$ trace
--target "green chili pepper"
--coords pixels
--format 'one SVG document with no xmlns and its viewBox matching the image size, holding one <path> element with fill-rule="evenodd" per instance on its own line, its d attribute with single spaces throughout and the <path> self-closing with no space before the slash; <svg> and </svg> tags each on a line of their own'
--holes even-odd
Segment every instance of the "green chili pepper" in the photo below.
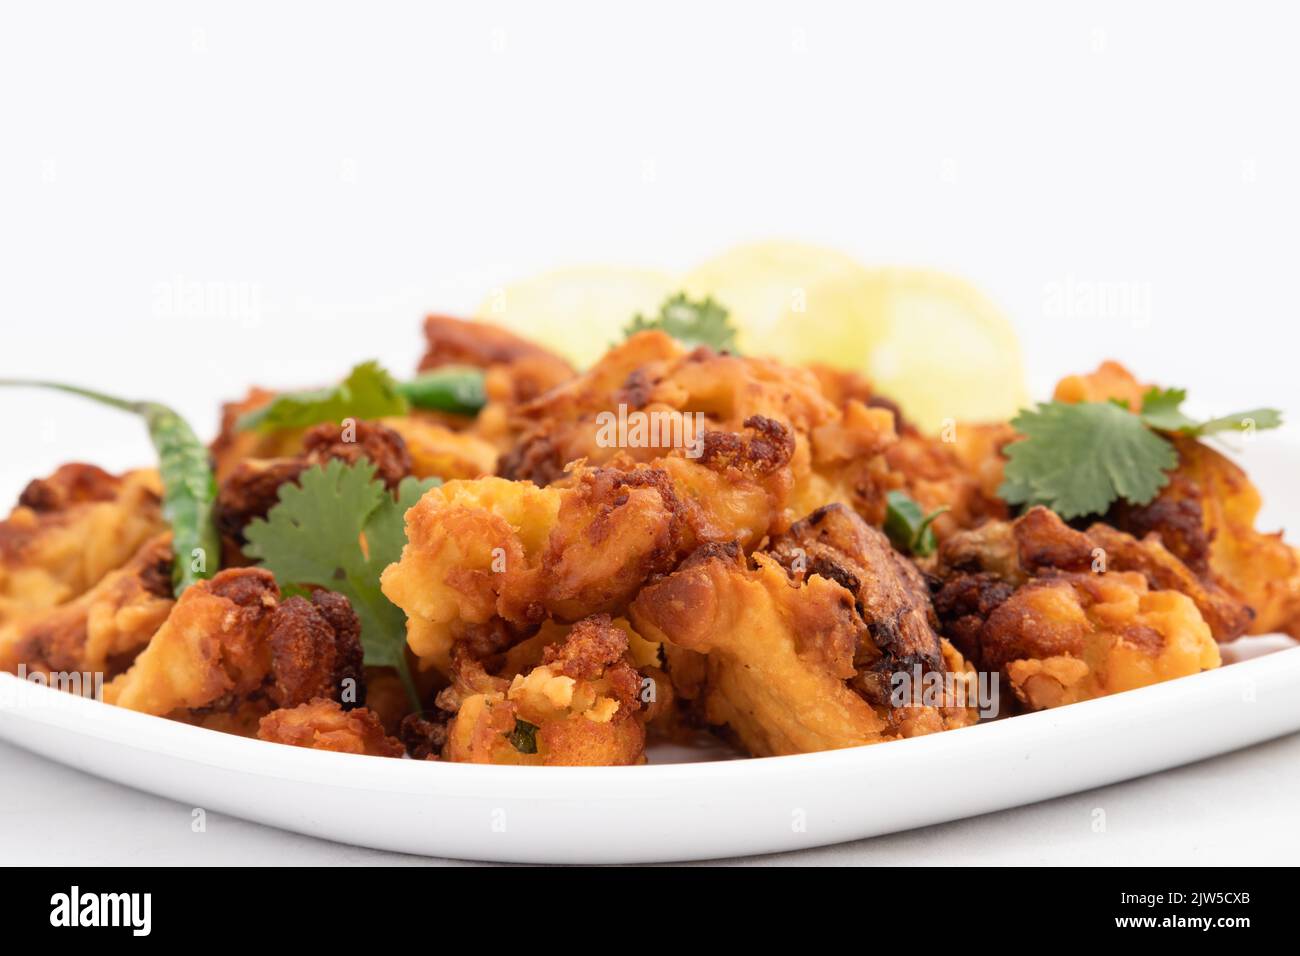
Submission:
<svg viewBox="0 0 1300 956">
<path fill-rule="evenodd" d="M 461 414 L 474 414 L 486 404 L 483 373 L 479 369 L 462 367 L 447 367 L 424 373 L 412 380 L 396 383 L 397 391 L 415 407 Z"/>
<path fill-rule="evenodd" d="M 188 424 L 175 411 L 159 403 L 128 401 L 91 390 L 61 383 L 15 379 L 0 379 L 0 386 L 22 386 L 54 389 L 78 395 L 138 415 L 144 420 L 159 458 L 159 470 L 163 486 L 163 514 L 171 528 L 173 537 L 173 586 L 177 596 L 197 580 L 210 577 L 217 570 L 220 556 L 220 542 L 213 520 L 216 486 L 207 451 Z"/>
</svg>

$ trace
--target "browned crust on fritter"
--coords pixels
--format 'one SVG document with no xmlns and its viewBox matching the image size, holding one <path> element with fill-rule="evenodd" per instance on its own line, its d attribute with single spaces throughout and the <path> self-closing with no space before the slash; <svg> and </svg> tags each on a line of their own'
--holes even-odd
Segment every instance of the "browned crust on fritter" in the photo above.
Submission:
<svg viewBox="0 0 1300 956">
<path fill-rule="evenodd" d="M 703 434 L 700 462 L 718 472 L 732 469 L 745 476 L 756 479 L 764 477 L 786 466 L 794 453 L 795 441 L 790 429 L 776 420 L 756 414 L 743 421 L 746 432 L 708 431 Z"/>
<path fill-rule="evenodd" d="M 215 522 L 220 535 L 242 545 L 244 528 L 255 519 L 266 517 L 269 511 L 278 501 L 278 492 L 281 485 L 287 482 L 295 482 L 308 466 L 301 459 L 241 460 L 220 485 L 215 512 Z"/>
<path fill-rule="evenodd" d="M 293 707 L 277 709 L 261 718 L 257 732 L 258 739 L 300 747 L 337 752 L 397 758 L 404 755 L 405 749 L 399 741 L 386 735 L 378 717 L 366 708 L 345 710 L 332 700 L 320 698 Z"/>
<path fill-rule="evenodd" d="M 542 358 L 568 366 L 560 358 L 550 351 L 499 326 L 476 320 L 464 320 L 442 315 L 432 314 L 425 318 L 424 329 L 427 349 L 419 364 L 419 370 L 424 371 L 447 365 L 468 365 L 483 368 L 495 365 L 510 364 L 526 358 Z"/>
<path fill-rule="evenodd" d="M 13 670 L 21 663 L 30 671 L 102 672 L 108 680 L 124 669 L 167 616 L 173 604 L 171 578 L 172 557 L 170 535 L 163 534 L 144 544 L 125 566 L 110 573 L 86 593 L 61 606 L 32 614 L 0 627 L 0 669 Z"/>
<path fill-rule="evenodd" d="M 121 485 L 121 479 L 92 464 L 70 463 L 60 466 L 50 477 L 31 480 L 18 498 L 18 505 L 42 514 L 60 511 L 78 503 L 114 500 Z"/>
<path fill-rule="evenodd" d="M 941 642 L 933 627 L 934 618 L 925 581 L 914 565 L 895 551 L 883 533 L 865 522 L 844 504 L 831 504 L 818 509 L 774 541 L 771 551 L 788 570 L 802 565 L 808 574 L 819 574 L 843 586 L 855 599 L 857 611 L 866 624 L 871 642 L 859 651 L 859 661 L 884 674 L 919 664 L 926 670 L 942 668 Z"/>
<path fill-rule="evenodd" d="M 406 715 L 401 721 L 398 735 L 408 754 L 415 760 L 436 760 L 447 742 L 448 723 L 451 715 L 440 711 L 437 717 L 433 718 L 428 715 L 412 713 Z"/>
<path fill-rule="evenodd" d="M 1033 624 L 1037 650 L 1015 637 L 1024 622 L 1017 623 L 1031 592 L 1021 595 L 1016 589 L 1065 586 L 1067 579 L 1086 608 L 1090 589 L 1109 572 L 1140 574 L 1150 589 L 1180 592 L 1190 598 L 1217 641 L 1230 641 L 1246 631 L 1252 618 L 1251 609 L 1221 588 L 1212 576 L 1200 577 L 1164 546 L 1160 534 L 1151 533 L 1141 540 L 1101 522 L 1092 524 L 1085 532 L 1069 527 L 1053 512 L 1040 506 L 1031 509 L 1013 523 L 993 522 L 951 538 L 941 546 L 937 568 L 942 582 L 933 601 L 946 633 L 961 652 L 986 667 L 998 667 L 1019 655 L 1034 656 L 1078 651 L 1053 649 L 1052 628 Z M 1136 646 L 1152 646 L 1152 635 L 1130 634 Z M 1015 594 L 1011 610 L 1000 610 Z M 989 637 L 996 634 L 996 647 Z"/>
<path fill-rule="evenodd" d="M 292 597 L 282 602 L 274 613 L 269 635 L 272 657 L 270 698 L 279 707 L 294 706 L 320 697 L 341 701 L 346 708 L 363 704 L 365 692 L 359 622 L 347 599 L 333 591 L 315 590 L 310 599 Z"/>
<path fill-rule="evenodd" d="M 1087 537 L 1104 552 L 1108 567 L 1142 573 L 1153 589 L 1180 591 L 1193 600 L 1217 640 L 1222 643 L 1234 640 L 1247 632 L 1254 618 L 1253 609 L 1226 592 L 1208 571 L 1201 577 L 1165 546 L 1162 532 L 1153 532 L 1140 539 L 1101 522 L 1088 527 Z"/>
<path fill-rule="evenodd" d="M 635 712 L 639 707 L 640 674 L 624 659 L 628 649 L 627 634 L 620 628 L 613 625 L 609 616 L 604 614 L 589 617 L 577 622 L 563 641 L 549 645 L 544 649 L 542 663 L 557 672 L 574 679 L 592 681 L 602 678 L 608 683 L 611 694 L 620 703 L 620 712 L 626 715 Z"/>
<path fill-rule="evenodd" d="M 334 458 L 351 466 L 364 458 L 368 460 L 376 467 L 376 477 L 392 489 L 412 473 L 412 461 L 404 439 L 393 429 L 375 422 L 356 421 L 346 426 L 330 423 L 323 423 L 310 428 L 303 437 L 303 450 L 308 465 L 323 464 Z"/>
<path fill-rule="evenodd" d="M 358 623 L 345 598 L 321 590 L 309 600 L 297 596 L 283 601 L 273 576 L 261 568 L 224 569 L 212 578 L 187 588 L 131 667 L 105 688 L 106 700 L 129 708 L 208 725 L 211 717 L 224 727 L 234 715 L 241 715 L 231 726 L 245 726 L 255 714 L 324 697 L 353 704 L 365 699 Z"/>
<path fill-rule="evenodd" d="M 1196 575 L 1203 576 L 1210 574 L 1209 560 L 1211 536 L 1206 530 L 1200 491 L 1195 482 L 1185 475 L 1174 472 L 1169 483 L 1148 505 L 1134 505 L 1122 499 L 1117 501 L 1104 518 L 1105 523 L 1141 539 L 1152 533 L 1158 534 L 1164 546 Z"/>
</svg>

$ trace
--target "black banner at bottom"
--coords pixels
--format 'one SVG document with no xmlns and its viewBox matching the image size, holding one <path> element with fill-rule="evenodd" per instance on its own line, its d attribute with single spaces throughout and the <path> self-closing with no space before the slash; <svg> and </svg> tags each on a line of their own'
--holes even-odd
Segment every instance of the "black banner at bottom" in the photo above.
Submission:
<svg viewBox="0 0 1300 956">
<path fill-rule="evenodd" d="M 628 921 L 662 924 L 678 903 L 693 926 L 714 911 L 731 944 L 748 935 L 769 937 L 774 919 L 804 924 L 813 932 L 857 931 L 877 940 L 899 934 L 918 946 L 928 933 L 939 933 L 955 946 L 967 934 L 997 930 L 1021 939 L 1038 930 L 1071 943 L 1099 938 L 1178 942 L 1200 937 L 1221 946 L 1256 930 L 1281 930 L 1294 909 L 1294 873 L 1278 870 L 1198 869 L 1024 869 L 864 868 L 852 871 L 776 868 L 667 867 L 610 869 L 499 867 L 440 869 L 38 869 L 10 872 L 4 906 L 6 939 L 111 938 L 126 944 L 151 940 L 214 942 L 255 938 L 261 943 L 374 943 L 376 932 L 430 924 L 480 928 L 492 939 L 503 930 L 552 925 L 558 929 L 629 929 Z"/>
</svg>

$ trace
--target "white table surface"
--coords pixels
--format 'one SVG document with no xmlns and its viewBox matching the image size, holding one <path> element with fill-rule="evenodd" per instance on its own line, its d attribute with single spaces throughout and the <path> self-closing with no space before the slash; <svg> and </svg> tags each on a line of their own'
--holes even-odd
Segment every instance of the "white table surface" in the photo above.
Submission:
<svg viewBox="0 0 1300 956">
<path fill-rule="evenodd" d="M 867 840 L 798 852 L 725 861 L 738 864 L 821 865 L 1135 864 L 1177 865 L 1294 864 L 1300 852 L 1300 828 L 1296 824 L 1296 808 L 1300 803 L 1300 733 L 1219 757 L 1132 781 L 1003 812 Z M 95 778 L 1 742 L 0 761 L 7 785 L 0 789 L 0 865 L 464 865 L 459 861 L 408 856 L 354 847 L 291 833 L 208 812 L 206 833 L 192 833 L 190 807 Z M 1105 832 L 1093 831 L 1098 807 L 1105 812 Z"/>
</svg>

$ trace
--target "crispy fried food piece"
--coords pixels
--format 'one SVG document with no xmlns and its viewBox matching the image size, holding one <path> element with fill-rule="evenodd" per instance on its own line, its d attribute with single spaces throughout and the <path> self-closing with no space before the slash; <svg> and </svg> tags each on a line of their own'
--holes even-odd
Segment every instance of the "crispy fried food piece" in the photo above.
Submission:
<svg viewBox="0 0 1300 956">
<path fill-rule="evenodd" d="M 447 729 L 443 759 L 459 762 L 507 764 L 608 766 L 644 763 L 645 713 L 641 707 L 642 680 L 629 653 L 628 633 L 602 614 L 576 622 L 562 639 L 544 645 L 541 662 L 524 673 L 493 677 L 462 643 L 453 651 L 453 684 L 439 695 L 438 706 L 454 715 Z"/>
<path fill-rule="evenodd" d="M 668 458 L 694 459 L 697 440 L 708 441 L 707 434 L 738 435 L 763 427 L 771 434 L 780 428 L 783 463 L 766 474 L 771 497 L 769 525 L 782 532 L 798 516 L 830 500 L 845 501 L 876 522 L 883 520 L 887 467 L 880 453 L 896 440 L 893 412 L 850 398 L 842 408 L 827 398 L 815 373 L 772 360 L 716 353 L 704 347 L 688 351 L 662 332 L 647 330 L 614 347 L 585 374 L 518 408 L 510 424 L 516 438 L 498 466 L 501 475 L 545 485 L 560 479 L 570 463 L 583 458 L 594 465 L 624 460 L 647 465 Z M 619 416 L 639 417 L 648 424 L 640 435 L 628 428 L 622 435 L 612 426 Z"/>
<path fill-rule="evenodd" d="M 350 705 L 365 702 L 358 623 L 346 599 L 329 591 L 314 591 L 311 600 L 296 596 L 282 602 L 272 574 L 262 569 L 228 569 L 187 589 L 130 669 L 105 686 L 105 700 L 130 709 L 197 722 L 209 714 L 230 714 L 248 705 L 254 713 L 295 706 L 325 696 Z"/>
<path fill-rule="evenodd" d="M 950 537 L 940 548 L 938 572 L 943 581 L 934 603 L 945 630 L 960 652 L 982 669 L 999 670 L 1026 708 L 1039 709 L 1110 694 L 1219 666 L 1218 648 L 1197 603 L 1205 604 L 1208 616 L 1226 626 L 1241 618 L 1241 608 L 1197 578 L 1152 537 L 1141 542 L 1108 526 L 1096 525 L 1086 534 L 1067 527 L 1052 511 L 1036 506 L 1014 522 L 995 522 Z"/>
<path fill-rule="evenodd" d="M 1124 525 L 1158 534 L 1172 551 L 1194 562 L 1208 550 L 1209 573 L 1230 593 L 1247 604 L 1254 614 L 1247 633 L 1256 634 L 1282 632 L 1300 638 L 1300 552 L 1283 540 L 1281 532 L 1266 533 L 1255 529 L 1263 500 L 1242 469 L 1207 445 L 1187 438 L 1176 438 L 1180 462 L 1171 483 L 1148 506 L 1132 509 L 1119 519 Z M 1183 516 L 1200 512 L 1202 535 Z"/>
<path fill-rule="evenodd" d="M 1247 629 L 1252 635 L 1281 631 L 1300 638 L 1300 552 L 1283 541 L 1280 533 L 1265 533 L 1255 529 L 1262 502 L 1259 493 L 1241 468 L 1204 443 L 1185 436 L 1173 437 L 1180 461 L 1167 486 L 1148 505 L 1134 506 L 1120 501 L 1105 518 L 1106 522 L 1140 537 L 1157 533 L 1166 548 L 1202 578 L 1212 579 L 1235 598 L 1246 603 L 1254 615 Z M 1056 399 L 1066 401 L 1122 399 L 1138 411 L 1147 388 L 1116 362 L 1105 362 L 1092 374 L 1064 379 L 1057 387 Z M 1229 640 L 1215 627 L 1217 639 Z"/>
<path fill-rule="evenodd" d="M 1160 532 L 1150 532 L 1142 540 L 1099 521 L 1087 528 L 1087 536 L 1094 546 L 1103 550 L 1108 567 L 1141 573 L 1152 589 L 1177 591 L 1190 597 L 1209 626 L 1216 640 L 1222 643 L 1234 640 L 1251 629 L 1254 614 L 1250 606 L 1232 595 L 1208 569 L 1199 575 L 1167 548 Z"/>
<path fill-rule="evenodd" d="M 1021 587 L 991 614 L 983 630 L 981 646 L 986 666 L 1003 668 L 1017 697 L 1029 708 L 1037 710 L 1124 691 L 1219 666 L 1221 660 L 1209 629 L 1189 598 L 1175 591 L 1148 591 L 1145 578 L 1134 572 L 1113 572 L 1103 576 L 1076 574 L 1036 580 Z"/>
<path fill-rule="evenodd" d="M 737 546 L 707 546 L 690 557 L 676 572 L 644 589 L 629 610 L 630 621 L 642 636 L 663 643 L 675 692 L 696 703 L 706 724 L 726 728 L 752 756 L 811 752 L 873 743 L 972 724 L 976 715 L 966 707 L 970 671 L 952 648 L 944 646 L 928 624 L 928 599 L 917 574 L 887 552 L 888 543 L 845 507 L 829 508 L 796 525 L 789 538 L 778 542 L 773 553 L 755 552 L 750 566 Z M 919 697 L 895 699 L 892 674 L 907 667 L 950 674 L 952 681 L 936 707 Z M 792 575 L 780 562 L 799 569 Z"/>
<path fill-rule="evenodd" d="M 52 608 L 84 593 L 111 571 L 124 565 L 145 542 L 166 530 L 160 508 L 161 487 L 156 470 L 138 470 L 116 477 L 88 464 L 66 464 L 48 478 L 31 481 L 7 519 L 0 522 L 0 624 L 28 612 Z"/>
<path fill-rule="evenodd" d="M 433 719 L 424 714 L 409 713 L 401 720 L 398 735 L 408 754 L 415 760 L 437 760 L 447 742 L 449 719 Z M 442 716 L 449 718 L 450 714 Z"/>
<path fill-rule="evenodd" d="M 281 458 L 268 460 L 252 459 L 240 462 L 234 466 L 220 483 L 214 513 L 214 521 L 222 541 L 222 564 L 227 567 L 242 566 L 248 562 L 241 551 L 247 542 L 244 533 L 246 526 L 257 518 L 264 518 L 278 502 L 279 488 L 286 483 L 296 483 L 307 466 L 301 458 Z"/>
<path fill-rule="evenodd" d="M 257 733 L 259 739 L 288 745 L 328 751 L 386 757 L 402 757 L 406 752 L 400 741 L 386 735 L 382 724 L 373 712 L 363 707 L 345 710 L 333 699 L 315 698 L 310 701 L 293 707 L 277 709 L 260 718 Z"/>
<path fill-rule="evenodd" d="M 173 608 L 171 574 L 172 559 L 170 534 L 162 534 L 145 543 L 124 566 L 107 574 L 87 592 L 56 608 L 32 611 L 0 625 L 0 670 L 15 672 L 23 664 L 29 672 L 85 672 L 102 674 L 109 680 L 125 668 L 166 619 Z"/>
<path fill-rule="evenodd" d="M 809 367 L 816 376 L 826 397 L 843 409 L 853 400 L 873 409 L 883 409 L 892 412 L 897 441 L 886 445 L 884 453 L 889 475 L 881 480 L 890 490 L 903 490 L 928 513 L 944 508 L 948 509 L 931 524 L 939 542 L 958 529 L 972 527 L 989 518 L 1006 519 L 1009 512 L 997 492 L 1003 478 L 1003 448 L 1015 435 L 1008 423 L 951 423 L 937 436 L 924 435 L 904 417 L 902 410 L 891 400 L 876 393 L 871 383 L 860 374 L 815 364 Z"/>
<path fill-rule="evenodd" d="M 383 424 L 363 421 L 356 421 L 345 426 L 325 422 L 309 428 L 304 435 L 302 443 L 303 457 L 307 466 L 319 465 L 337 459 L 351 466 L 364 458 L 376 467 L 376 479 L 382 480 L 390 490 L 395 489 L 403 479 L 413 473 L 413 463 L 405 442 L 399 433 Z"/>
<path fill-rule="evenodd" d="M 400 435 L 404 441 L 411 460 L 410 474 L 420 478 L 437 477 L 446 480 L 461 478 L 475 478 L 495 473 L 498 455 L 496 447 L 468 430 L 456 431 L 442 424 L 424 412 L 414 411 L 409 416 L 382 418 L 380 423 Z"/>
<path fill-rule="evenodd" d="M 769 551 L 790 573 L 802 576 L 817 575 L 840 584 L 855 598 L 855 610 L 870 629 L 871 640 L 858 648 L 854 664 L 884 677 L 918 664 L 927 670 L 942 668 L 942 651 L 926 584 L 917 567 L 896 552 L 882 532 L 868 525 L 844 505 L 835 504 L 822 507 L 794 525 L 789 533 L 775 540 Z M 874 696 L 878 701 L 888 696 L 887 692 Z"/>
<path fill-rule="evenodd" d="M 428 348 L 419 363 L 419 371 L 426 371 L 448 365 L 466 365 L 485 369 L 495 366 L 510 366 L 526 359 L 546 360 L 554 365 L 561 380 L 572 375 L 572 367 L 553 352 L 531 341 L 518 336 L 502 327 L 479 320 L 464 320 L 442 315 L 428 315 L 423 326 Z"/>
<path fill-rule="evenodd" d="M 427 493 L 406 515 L 407 544 L 400 562 L 387 569 L 381 581 L 385 594 L 408 614 L 408 642 L 424 666 L 447 673 L 451 645 L 471 628 L 499 620 L 514 626 L 535 627 L 548 615 L 566 623 L 599 613 L 621 614 L 645 581 L 672 570 L 681 559 L 703 543 L 740 540 L 745 547 L 755 547 L 771 530 L 773 490 L 765 483 L 783 466 L 789 447 L 784 427 L 756 417 L 742 435 L 714 435 L 703 442 L 701 458 L 668 457 L 649 467 L 621 460 L 608 468 L 575 467 L 562 481 L 541 489 L 528 482 L 494 478 L 448 483 Z"/>
<path fill-rule="evenodd" d="M 274 459 L 294 456 L 300 449 L 304 429 L 288 429 L 265 432 L 254 430 L 240 431 L 237 426 L 238 421 L 246 414 L 269 404 L 276 396 L 277 392 L 255 387 L 250 389 L 242 400 L 222 403 L 220 425 L 217 436 L 209 447 L 214 465 L 215 477 L 220 484 L 239 463 L 249 459 Z"/>
<path fill-rule="evenodd" d="M 581 469 L 567 488 L 547 488 L 495 478 L 450 482 L 427 493 L 406 515 L 407 543 L 400 562 L 387 568 L 381 580 L 384 593 L 408 614 L 408 641 L 423 665 L 448 672 L 450 645 L 471 626 L 486 625 L 497 619 L 516 625 L 537 626 L 548 613 L 569 622 L 593 614 L 619 611 L 648 577 L 669 570 L 680 552 L 682 523 L 673 494 L 662 473 L 643 471 L 625 473 L 610 469 Z"/>
<path fill-rule="evenodd" d="M 1142 400 L 1149 387 L 1140 382 L 1121 364 L 1110 359 L 1101 363 L 1096 370 L 1089 374 L 1067 376 L 1058 383 L 1054 392 L 1054 400 L 1068 403 L 1118 401 L 1124 402 L 1130 409 L 1139 410 L 1142 405 Z"/>
</svg>

